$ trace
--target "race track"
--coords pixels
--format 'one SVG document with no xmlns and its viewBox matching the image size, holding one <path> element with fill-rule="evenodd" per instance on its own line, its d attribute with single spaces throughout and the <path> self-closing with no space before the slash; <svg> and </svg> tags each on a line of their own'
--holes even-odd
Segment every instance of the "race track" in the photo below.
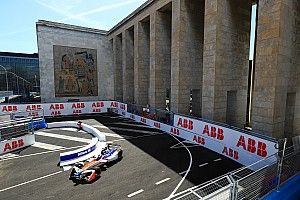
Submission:
<svg viewBox="0 0 300 200">
<path fill-rule="evenodd" d="M 0 163 L 0 200 L 23 199 L 37 200 L 46 199 L 68 199 L 72 200 L 91 199 L 162 199 L 193 186 L 202 183 L 240 167 L 241 165 L 225 157 L 215 153 L 202 147 L 179 141 L 171 136 L 163 133 L 157 130 L 118 116 L 110 114 L 105 114 L 97 116 L 88 116 L 77 118 L 60 118 L 55 121 L 80 120 L 100 130 L 106 134 L 107 140 L 121 145 L 124 150 L 124 158 L 118 163 L 101 172 L 101 177 L 96 182 L 89 184 L 74 185 L 68 178 L 70 171 L 63 172 L 57 165 L 60 152 L 67 151 L 60 148 L 75 149 L 87 144 L 92 137 L 84 132 L 71 128 L 47 129 L 40 130 L 36 132 L 36 144 L 19 152 L 6 156 L 2 156 Z M 179 188 L 180 181 L 182 183 Z"/>
</svg>

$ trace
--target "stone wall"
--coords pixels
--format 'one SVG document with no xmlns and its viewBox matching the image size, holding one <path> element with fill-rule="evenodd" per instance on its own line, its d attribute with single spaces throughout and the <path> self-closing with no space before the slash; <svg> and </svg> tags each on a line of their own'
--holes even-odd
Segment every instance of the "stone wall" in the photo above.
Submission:
<svg viewBox="0 0 300 200">
<path fill-rule="evenodd" d="M 300 50 L 299 40 L 300 30 L 300 3 L 296 0 L 288 0 L 290 1 L 281 0 L 275 1 L 259 0 L 258 20 L 257 47 L 255 69 L 255 75 L 253 99 L 252 125 L 254 130 L 266 134 L 281 138 L 295 134 L 300 134 L 299 101 L 300 103 L 299 92 L 299 72 L 300 64 L 299 60 Z"/>
<path fill-rule="evenodd" d="M 64 102 L 70 99 L 78 99 L 84 101 L 88 100 L 111 99 L 115 98 L 112 95 L 113 85 L 111 84 L 112 76 L 110 53 L 109 43 L 104 33 L 100 33 L 90 29 L 86 29 L 79 27 L 44 21 L 39 21 L 37 24 L 37 33 L 39 57 L 40 76 L 41 98 L 42 102 Z M 97 53 L 97 72 L 98 82 L 97 93 L 93 96 L 77 95 L 70 97 L 56 97 L 55 94 L 54 62 L 53 46 L 60 46 L 91 49 L 95 49 Z"/>
<path fill-rule="evenodd" d="M 224 0 L 206 0 L 205 5 L 204 45 L 203 62 L 203 82 L 202 105 L 202 117 L 240 127 L 244 127 L 246 121 L 247 95 L 249 59 L 249 43 L 251 11 L 252 3 L 247 0 L 240 1 Z M 228 94 L 231 94 L 230 98 L 236 98 L 236 100 L 228 99 Z M 237 97 L 232 97 L 233 93 Z M 226 109 L 231 106 L 231 110 Z M 226 117 L 232 117 L 229 119 Z"/>
</svg>

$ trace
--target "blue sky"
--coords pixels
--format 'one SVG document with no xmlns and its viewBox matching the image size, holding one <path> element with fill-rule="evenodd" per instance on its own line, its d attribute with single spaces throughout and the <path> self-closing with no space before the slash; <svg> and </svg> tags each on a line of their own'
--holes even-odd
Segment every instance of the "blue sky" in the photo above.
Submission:
<svg viewBox="0 0 300 200">
<path fill-rule="evenodd" d="M 37 52 L 37 48 L 35 24 L 39 19 L 61 22 L 76 25 L 106 30 L 108 30 L 133 11 L 145 2 L 147 0 L 6 0 L 1 1 L 0 24 L 0 51 L 31 53 Z"/>
<path fill-rule="evenodd" d="M 6 0 L 1 2 L 0 23 L 0 51 L 28 53 L 33 53 L 37 52 L 37 48 L 35 23 L 40 19 L 60 22 L 99 29 L 108 30 L 145 2 L 147 0 Z M 253 43 L 254 39 L 252 36 L 250 48 L 250 58 L 253 58 Z M 252 18 L 252 23 L 255 24 L 255 22 Z"/>
</svg>

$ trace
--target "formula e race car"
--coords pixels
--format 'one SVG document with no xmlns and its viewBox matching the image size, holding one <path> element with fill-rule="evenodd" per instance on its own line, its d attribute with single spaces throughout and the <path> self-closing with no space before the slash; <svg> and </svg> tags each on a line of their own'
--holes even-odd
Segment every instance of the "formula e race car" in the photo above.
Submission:
<svg viewBox="0 0 300 200">
<path fill-rule="evenodd" d="M 108 144 L 99 154 L 83 162 L 79 162 L 74 165 L 71 171 L 70 175 L 69 180 L 71 180 L 75 183 L 92 183 L 100 177 L 101 169 L 101 168 L 106 167 L 115 163 L 121 160 L 123 152 L 122 148 L 118 145 Z"/>
</svg>

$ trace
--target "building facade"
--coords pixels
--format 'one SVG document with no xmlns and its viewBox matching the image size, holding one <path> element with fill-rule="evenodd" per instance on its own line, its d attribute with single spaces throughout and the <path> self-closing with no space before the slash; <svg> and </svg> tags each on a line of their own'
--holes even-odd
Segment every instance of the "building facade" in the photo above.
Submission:
<svg viewBox="0 0 300 200">
<path fill-rule="evenodd" d="M 8 52 L 0 52 L 0 91 L 13 91 L 13 94 L 24 94 L 27 92 L 39 92 L 39 62 L 37 53 L 31 54 L 16 53 Z M 7 79 L 5 78 L 7 73 Z"/>
<path fill-rule="evenodd" d="M 190 114 L 191 107 L 193 115 L 243 128 L 246 124 L 250 124 L 253 130 L 257 132 L 279 138 L 300 135 L 300 2 L 296 0 L 155 0 L 149 0 L 110 30 L 100 37 L 106 44 L 104 49 L 103 45 L 96 51 L 107 56 L 105 76 L 98 81 L 104 81 L 107 92 L 101 93 L 101 98 L 117 100 L 162 109 L 166 109 L 166 102 L 169 101 L 171 111 L 183 114 Z M 257 14 L 255 52 L 253 64 L 253 69 L 249 70 L 249 55 L 252 8 L 253 4 L 257 5 Z M 40 59 L 44 56 L 49 60 L 48 64 L 40 62 L 40 66 L 54 68 L 51 54 L 44 54 L 44 49 L 40 48 L 45 42 L 39 38 L 49 38 L 38 29 L 38 36 Z M 66 46 L 76 46 L 82 48 L 87 48 L 82 44 L 80 35 L 76 40 L 68 40 L 67 35 L 65 41 L 70 44 Z M 51 38 L 62 37 L 65 32 L 51 34 Z"/>
</svg>

